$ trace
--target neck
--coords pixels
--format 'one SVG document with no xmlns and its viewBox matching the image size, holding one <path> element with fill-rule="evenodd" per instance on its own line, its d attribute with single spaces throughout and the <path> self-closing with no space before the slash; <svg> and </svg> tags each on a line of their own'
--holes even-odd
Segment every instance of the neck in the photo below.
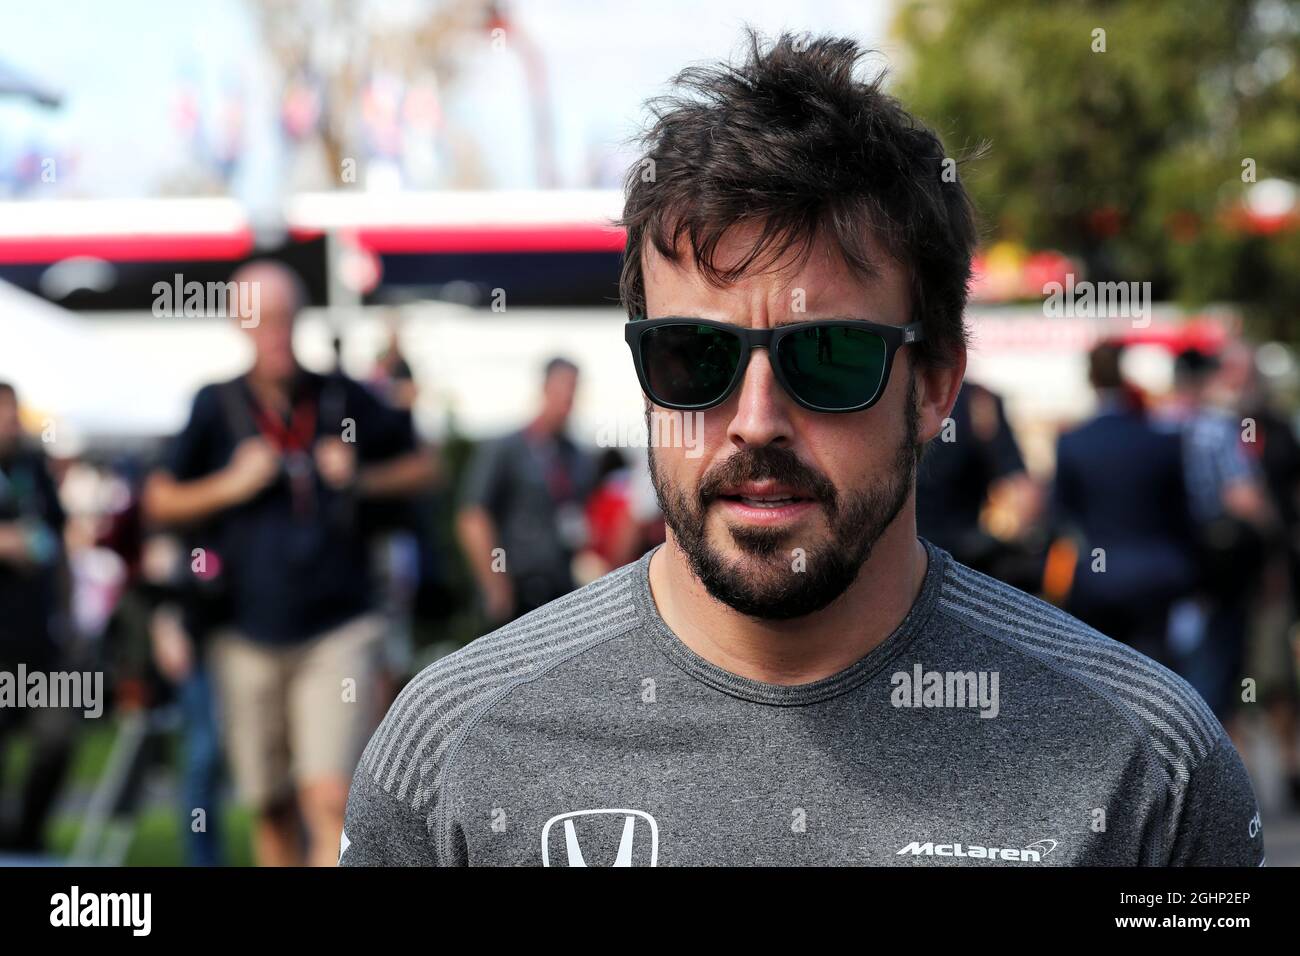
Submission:
<svg viewBox="0 0 1300 956">
<path fill-rule="evenodd" d="M 1122 388 L 1114 387 L 1096 388 L 1097 404 L 1098 410 L 1104 412 L 1131 408 L 1129 397 Z"/>
<path fill-rule="evenodd" d="M 247 379 L 249 386 L 255 394 L 265 401 L 280 405 L 287 405 L 292 391 L 293 381 L 297 371 L 288 376 L 279 376 L 268 374 L 260 365 L 256 364 L 248 371 Z"/>
<path fill-rule="evenodd" d="M 530 435 L 536 438 L 543 438 L 552 437 L 559 433 L 560 429 L 551 421 L 544 416 L 538 416 L 527 426 L 527 430 Z"/>
<path fill-rule="evenodd" d="M 841 596 L 824 609 L 796 620 L 758 621 L 741 614 L 713 598 L 693 574 L 688 561 L 670 533 L 666 545 L 652 558 L 649 571 L 652 595 L 664 621 L 690 649 L 707 661 L 745 678 L 772 684 L 793 685 L 809 683 L 834 675 L 864 657 L 897 629 L 919 596 L 926 575 L 928 560 L 925 548 L 916 536 L 914 498 L 883 534 L 855 580 Z"/>
</svg>

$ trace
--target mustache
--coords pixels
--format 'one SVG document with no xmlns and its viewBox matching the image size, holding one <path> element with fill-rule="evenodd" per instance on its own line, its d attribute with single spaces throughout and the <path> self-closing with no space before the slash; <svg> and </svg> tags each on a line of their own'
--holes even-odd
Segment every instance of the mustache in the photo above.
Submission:
<svg viewBox="0 0 1300 956">
<path fill-rule="evenodd" d="M 824 475 L 804 462 L 790 449 L 773 445 L 746 448 L 736 452 L 710 470 L 699 482 L 697 493 L 700 506 L 705 507 L 721 496 L 722 489 L 728 486 L 749 481 L 772 480 L 798 490 L 801 495 L 818 500 L 833 514 L 838 503 L 838 495 L 834 486 Z"/>
</svg>

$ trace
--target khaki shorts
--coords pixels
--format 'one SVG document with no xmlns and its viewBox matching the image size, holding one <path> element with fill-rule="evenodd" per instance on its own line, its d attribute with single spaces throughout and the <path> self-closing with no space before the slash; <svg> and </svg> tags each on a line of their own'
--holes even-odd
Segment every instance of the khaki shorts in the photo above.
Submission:
<svg viewBox="0 0 1300 956">
<path fill-rule="evenodd" d="M 1248 635 L 1247 654 L 1243 676 L 1255 678 L 1257 699 L 1266 704 L 1279 700 L 1295 700 L 1297 695 L 1296 653 L 1293 643 L 1295 633 L 1294 616 L 1290 601 L 1274 601 L 1255 606 Z"/>
<path fill-rule="evenodd" d="M 266 809 L 293 795 L 296 786 L 328 778 L 350 779 L 366 743 L 378 722 L 380 703 L 376 701 L 377 677 L 386 623 L 380 614 L 366 614 L 298 645 L 272 646 L 256 643 L 231 630 L 215 633 L 211 645 L 211 663 L 218 688 L 223 734 L 232 774 L 241 800 L 256 809 Z"/>
</svg>

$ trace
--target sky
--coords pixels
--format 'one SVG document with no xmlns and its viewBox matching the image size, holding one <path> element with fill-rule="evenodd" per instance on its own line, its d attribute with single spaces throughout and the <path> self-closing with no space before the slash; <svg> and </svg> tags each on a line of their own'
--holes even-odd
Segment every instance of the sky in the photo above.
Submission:
<svg viewBox="0 0 1300 956">
<path fill-rule="evenodd" d="M 0 0 L 0 62 L 64 93 L 64 105 L 52 112 L 14 99 L 0 100 L 0 170 L 12 168 L 21 156 L 56 157 L 57 182 L 33 195 L 137 197 L 156 194 L 185 168 L 192 145 L 174 132 L 180 91 L 188 87 L 210 117 L 224 95 L 239 95 L 247 110 L 248 148 L 231 187 L 249 205 L 275 204 L 286 185 L 272 69 L 260 46 L 255 0 L 42 0 Z M 888 55 L 889 2 L 832 0 L 799 4 L 777 0 L 636 0 L 611 4 L 582 0 L 516 0 L 506 5 L 516 22 L 542 50 L 553 106 L 554 143 L 561 187 L 587 185 L 595 157 L 604 155 L 609 180 L 618 146 L 636 131 L 645 98 L 663 92 L 666 80 L 683 66 L 735 53 L 746 22 L 769 34 L 782 28 L 851 34 Z M 492 51 L 487 35 L 469 40 L 456 52 L 462 76 L 443 104 L 450 122 L 476 145 L 485 183 L 491 188 L 529 188 L 538 186 L 527 80 L 517 57 Z M 400 17 L 422 0 L 360 0 L 388 17 Z M 6 188 L 0 172 L 0 198 Z"/>
</svg>

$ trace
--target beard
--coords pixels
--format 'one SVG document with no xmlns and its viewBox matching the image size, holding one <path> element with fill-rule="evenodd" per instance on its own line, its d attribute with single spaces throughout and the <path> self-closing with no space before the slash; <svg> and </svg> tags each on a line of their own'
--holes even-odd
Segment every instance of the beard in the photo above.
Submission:
<svg viewBox="0 0 1300 956">
<path fill-rule="evenodd" d="M 842 495 L 824 475 L 807 465 L 790 449 L 773 445 L 743 448 L 704 474 L 692 496 L 668 480 L 658 469 L 653 446 L 647 449 L 652 482 L 666 522 L 694 574 L 713 598 L 742 614 L 761 620 L 790 620 L 822 610 L 849 588 L 870 556 L 875 545 L 903 509 L 914 485 L 920 453 L 915 374 L 909 376 L 905 436 L 896 448 L 885 478 L 867 489 Z M 810 548 L 810 542 L 787 541 L 793 532 L 778 528 L 728 527 L 725 532 L 742 555 L 731 560 L 709 542 L 706 522 L 710 505 L 721 497 L 721 489 L 744 482 L 772 480 L 800 491 L 801 496 L 815 499 L 823 509 L 829 530 L 825 540 Z"/>
</svg>

